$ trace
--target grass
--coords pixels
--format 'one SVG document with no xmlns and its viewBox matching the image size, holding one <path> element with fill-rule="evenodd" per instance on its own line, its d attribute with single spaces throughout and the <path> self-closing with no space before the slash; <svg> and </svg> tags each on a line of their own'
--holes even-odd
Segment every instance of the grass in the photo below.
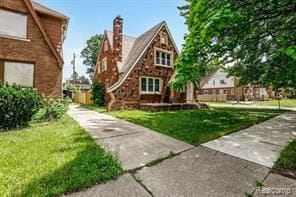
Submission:
<svg viewBox="0 0 296 197">
<path fill-rule="evenodd" d="M 66 116 L 65 118 L 57 122 L 43 123 L 35 124 L 28 128 L 20 130 L 14 130 L 4 133 L 0 133 L 0 156 L 1 160 L 0 171 L 0 196 L 54 196 L 68 192 L 72 192 L 82 188 L 85 188 L 97 183 L 116 178 L 122 171 L 119 161 L 96 144 L 92 138 L 73 120 Z"/>
<path fill-rule="evenodd" d="M 284 150 L 281 151 L 280 156 L 276 162 L 275 166 L 278 167 L 285 169 L 291 170 L 296 172 L 296 139 L 295 139 L 287 145 L 284 149 Z"/>
<path fill-rule="evenodd" d="M 271 118 L 283 112 L 283 111 L 264 109 L 249 109 L 227 108 L 215 108 L 211 110 L 194 110 L 182 111 L 160 112 L 147 112 L 134 110 L 132 111 L 116 111 L 108 113 L 117 117 L 143 126 L 194 145 L 198 145 L 205 142 L 253 125 Z"/>
<path fill-rule="evenodd" d="M 296 99 L 283 99 L 285 100 L 280 100 L 280 105 L 283 107 L 296 107 Z M 260 101 L 254 102 L 258 105 L 263 105 L 274 106 L 278 106 L 278 100 L 272 100 L 268 101 Z"/>
<path fill-rule="evenodd" d="M 88 109 L 91 110 L 101 113 L 106 112 L 106 107 L 102 106 L 98 106 L 94 104 L 80 104 L 80 106 Z"/>
</svg>

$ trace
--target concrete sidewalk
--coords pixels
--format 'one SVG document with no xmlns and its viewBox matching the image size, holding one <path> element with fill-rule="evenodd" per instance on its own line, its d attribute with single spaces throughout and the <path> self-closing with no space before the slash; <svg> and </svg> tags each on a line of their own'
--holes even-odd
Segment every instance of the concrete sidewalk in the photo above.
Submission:
<svg viewBox="0 0 296 197">
<path fill-rule="evenodd" d="M 280 196 L 291 197 L 296 196 L 296 180 L 288 178 L 272 173 L 270 167 L 277 157 L 280 150 L 295 136 L 296 120 L 296 113 L 290 112 L 249 128 L 204 144 L 198 147 L 192 148 L 192 146 L 142 127 L 107 115 L 91 111 L 72 105 L 68 113 L 84 127 L 98 142 L 119 155 L 125 169 L 136 169 L 123 175 L 116 180 L 93 186 L 87 190 L 72 194 L 68 196 L 99 196 L 106 197 L 110 196 L 131 197 L 147 196 L 162 197 L 170 196 L 174 197 L 209 196 L 222 197 L 229 196 L 233 197 L 250 196 Z M 153 166 L 142 167 L 146 163 L 170 152 L 183 152 L 176 156 L 162 161 Z M 256 188 L 256 183 L 264 184 L 262 188 Z M 280 193 L 273 193 L 273 189 L 280 189 Z"/>
<path fill-rule="evenodd" d="M 269 120 L 232 134 L 224 136 L 215 140 L 208 142 L 202 145 L 214 150 L 215 150 L 237 157 L 262 165 L 271 168 L 279 156 L 280 151 L 294 138 L 296 137 L 296 112 L 288 112 Z"/>
<path fill-rule="evenodd" d="M 170 137 L 161 134 L 141 126 L 115 118 L 109 115 L 92 111 L 75 105 L 71 105 L 68 114 L 73 118 L 87 131 L 88 131 L 98 144 L 103 145 L 104 148 L 118 156 L 122 163 L 124 170 L 132 170 L 146 165 L 148 162 L 167 156 L 170 152 L 177 153 L 187 150 L 193 147 L 193 146 Z"/>
<path fill-rule="evenodd" d="M 226 107 L 235 108 L 256 109 L 272 109 L 277 110 L 279 109 L 278 106 L 259 105 L 253 104 L 233 104 L 227 103 L 223 104 L 221 103 L 217 104 L 213 103 L 209 103 L 205 102 L 206 103 L 210 106 L 213 107 Z M 283 107 L 281 106 L 280 110 L 285 110 L 296 111 L 296 107 Z"/>
</svg>

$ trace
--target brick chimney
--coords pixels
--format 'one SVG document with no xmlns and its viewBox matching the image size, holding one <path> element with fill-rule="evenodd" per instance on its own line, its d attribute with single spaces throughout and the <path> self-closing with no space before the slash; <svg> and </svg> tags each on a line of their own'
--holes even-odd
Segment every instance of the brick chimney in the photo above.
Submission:
<svg viewBox="0 0 296 197">
<path fill-rule="evenodd" d="M 113 24 L 113 48 L 116 60 L 118 61 L 122 61 L 122 41 L 123 33 L 122 35 L 123 29 L 123 19 L 119 15 L 114 19 Z"/>
</svg>

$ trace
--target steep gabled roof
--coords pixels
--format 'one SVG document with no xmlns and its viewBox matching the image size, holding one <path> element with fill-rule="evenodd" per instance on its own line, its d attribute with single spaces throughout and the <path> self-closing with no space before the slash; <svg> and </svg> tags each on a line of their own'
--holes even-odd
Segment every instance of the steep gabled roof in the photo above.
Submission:
<svg viewBox="0 0 296 197">
<path fill-rule="evenodd" d="M 66 16 L 56 11 L 42 5 L 36 2 L 32 1 L 33 8 L 38 12 L 41 13 L 53 16 L 59 18 L 63 19 L 67 21 L 70 19 Z"/>
<path fill-rule="evenodd" d="M 45 41 L 56 58 L 59 66 L 61 69 L 63 66 L 63 60 L 61 56 L 56 49 L 53 44 L 51 40 L 44 29 L 34 8 L 33 6 L 33 2 L 30 0 L 23 0 L 33 18 L 33 19 L 37 25 Z"/>
<path fill-rule="evenodd" d="M 177 52 L 178 52 L 178 50 L 170 32 L 165 21 L 162 21 L 143 34 L 139 36 L 136 40 L 134 40 L 132 47 L 131 47 L 127 57 L 126 57 L 124 62 L 123 60 L 120 66 L 119 72 L 123 73 L 122 75 L 117 82 L 108 88 L 107 87 L 107 92 L 111 92 L 117 89 L 123 83 L 134 67 L 140 59 L 146 50 L 151 44 L 154 39 L 161 29 L 164 27 L 166 28 L 171 39 Z"/>
<path fill-rule="evenodd" d="M 120 73 L 124 72 L 125 68 L 123 67 L 125 66 L 128 59 L 128 55 L 129 55 L 133 47 L 135 42 L 137 39 L 133 37 L 125 35 L 123 35 L 122 46 L 122 60 L 121 62 L 117 62 L 118 70 Z M 113 32 L 109 31 L 106 31 L 107 38 L 109 41 L 111 48 L 113 48 Z"/>
<path fill-rule="evenodd" d="M 220 70 L 226 71 L 225 67 L 221 66 L 219 67 L 218 67 L 206 76 L 205 77 L 201 79 L 200 84 L 201 89 L 216 73 Z"/>
</svg>

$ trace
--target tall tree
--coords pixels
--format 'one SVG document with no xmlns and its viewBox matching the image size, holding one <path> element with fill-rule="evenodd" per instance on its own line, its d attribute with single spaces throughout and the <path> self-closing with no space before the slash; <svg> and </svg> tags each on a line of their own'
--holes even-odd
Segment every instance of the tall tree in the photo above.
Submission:
<svg viewBox="0 0 296 197">
<path fill-rule="evenodd" d="M 178 71 L 176 84 L 183 84 L 189 81 L 200 80 L 210 69 L 207 64 L 217 59 L 216 64 L 233 65 L 230 70 L 232 74 L 239 77 L 241 83 L 261 84 L 267 87 L 280 88 L 296 88 L 296 2 L 293 0 L 223 0 L 216 1 L 210 0 L 186 0 L 187 4 L 180 8 L 181 14 L 185 17 L 189 32 L 186 36 L 185 45 L 176 65 Z"/>
<path fill-rule="evenodd" d="M 89 76 L 92 80 L 94 70 L 96 63 L 100 47 L 101 47 L 103 37 L 100 33 L 100 35 L 96 34 L 98 35 L 93 36 L 88 40 L 86 41 L 86 45 L 87 45 L 81 52 L 81 56 L 83 59 L 83 64 L 87 66 L 87 70 L 86 73 L 90 75 Z"/>
</svg>

